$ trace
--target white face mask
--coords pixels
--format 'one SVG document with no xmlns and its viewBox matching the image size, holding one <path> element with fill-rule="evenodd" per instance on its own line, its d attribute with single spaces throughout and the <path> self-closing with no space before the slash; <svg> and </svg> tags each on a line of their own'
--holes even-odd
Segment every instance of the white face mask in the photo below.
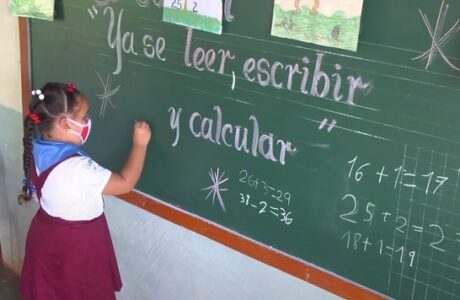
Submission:
<svg viewBox="0 0 460 300">
<path fill-rule="evenodd" d="M 71 122 L 73 124 L 81 128 L 80 132 L 75 131 L 71 129 L 67 130 L 71 133 L 79 137 L 83 145 L 86 142 L 89 136 L 91 129 L 91 119 L 89 119 L 87 123 L 84 125 L 80 124 L 80 123 L 73 120 L 69 118 L 66 119 Z"/>
</svg>

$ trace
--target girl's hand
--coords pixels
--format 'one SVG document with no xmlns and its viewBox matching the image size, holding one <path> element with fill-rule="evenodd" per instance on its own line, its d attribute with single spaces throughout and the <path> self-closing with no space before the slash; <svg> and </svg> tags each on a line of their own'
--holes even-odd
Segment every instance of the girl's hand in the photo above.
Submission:
<svg viewBox="0 0 460 300">
<path fill-rule="evenodd" d="M 134 126 L 133 135 L 133 144 L 137 146 L 143 146 L 143 147 L 147 146 L 150 140 L 151 136 L 151 132 L 150 127 L 148 123 L 144 121 L 136 121 Z"/>
</svg>

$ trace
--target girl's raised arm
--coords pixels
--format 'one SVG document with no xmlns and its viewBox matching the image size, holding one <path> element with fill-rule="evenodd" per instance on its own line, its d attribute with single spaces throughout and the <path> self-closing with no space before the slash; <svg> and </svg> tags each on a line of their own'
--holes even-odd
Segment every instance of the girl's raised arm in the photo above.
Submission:
<svg viewBox="0 0 460 300">
<path fill-rule="evenodd" d="M 127 160 L 122 170 L 118 174 L 113 172 L 102 193 L 105 195 L 119 195 L 128 193 L 134 188 L 139 179 L 143 169 L 147 148 L 149 142 L 151 137 L 151 131 L 149 125 L 144 121 L 136 121 L 133 133 L 133 144 Z"/>
</svg>

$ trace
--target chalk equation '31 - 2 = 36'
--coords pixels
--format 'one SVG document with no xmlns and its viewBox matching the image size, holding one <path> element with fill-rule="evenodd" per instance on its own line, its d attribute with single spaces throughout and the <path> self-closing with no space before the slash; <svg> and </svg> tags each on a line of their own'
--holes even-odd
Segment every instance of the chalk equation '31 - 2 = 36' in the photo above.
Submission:
<svg viewBox="0 0 460 300">
<path fill-rule="evenodd" d="M 260 201 L 252 199 L 251 194 L 246 194 L 240 193 L 240 203 L 246 207 L 254 209 L 260 215 L 269 214 L 275 217 L 280 223 L 284 223 L 286 225 L 290 225 L 293 221 L 292 212 L 278 205 L 271 203 L 270 199 L 265 199 Z"/>
</svg>

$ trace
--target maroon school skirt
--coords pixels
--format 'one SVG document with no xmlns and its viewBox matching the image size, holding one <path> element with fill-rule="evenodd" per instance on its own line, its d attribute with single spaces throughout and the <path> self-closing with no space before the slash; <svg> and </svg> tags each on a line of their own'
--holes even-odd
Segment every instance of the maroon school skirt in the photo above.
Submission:
<svg viewBox="0 0 460 300">
<path fill-rule="evenodd" d="M 108 227 L 104 214 L 90 221 L 68 221 L 48 215 L 43 209 L 39 209 L 32 221 L 28 234 L 26 244 L 25 256 L 21 279 L 21 292 L 25 300 L 115 300 L 115 291 L 121 290 L 121 280 Z"/>
</svg>

